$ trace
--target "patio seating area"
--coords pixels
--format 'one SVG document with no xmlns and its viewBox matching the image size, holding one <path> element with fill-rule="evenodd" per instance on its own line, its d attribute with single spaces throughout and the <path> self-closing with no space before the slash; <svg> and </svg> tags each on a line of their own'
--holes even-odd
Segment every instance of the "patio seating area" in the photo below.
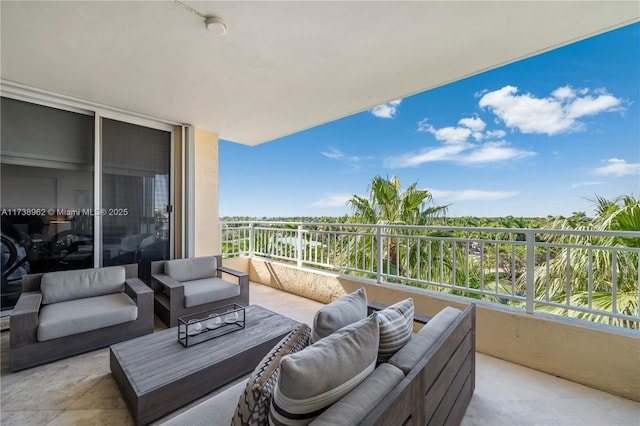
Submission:
<svg viewBox="0 0 640 426">
<path fill-rule="evenodd" d="M 527 368 L 478 353 L 476 360 L 476 389 L 462 424 L 467 425 L 548 425 L 552 424 L 591 425 L 636 425 L 640 414 L 640 404 Z M 5 425 L 67 425 L 71 424 L 130 425 L 133 421 L 109 369 L 109 348 L 103 349 L 15 373 L 9 371 L 9 331 L 2 331 L 0 341 L 2 358 L 0 378 L 2 382 L 0 424 Z M 253 282 L 251 282 L 250 303 L 260 305 L 300 322 L 311 324 L 316 311 L 323 304 Z M 212 397 L 212 393 L 151 424 L 158 425 Z M 155 331 L 166 329 L 165 325 L 156 318 Z"/>
</svg>

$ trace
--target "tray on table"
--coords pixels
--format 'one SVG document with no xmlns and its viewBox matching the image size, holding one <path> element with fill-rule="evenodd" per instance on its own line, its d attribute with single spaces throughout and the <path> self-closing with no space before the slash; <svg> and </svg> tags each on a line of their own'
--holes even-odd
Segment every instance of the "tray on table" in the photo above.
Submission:
<svg viewBox="0 0 640 426">
<path fill-rule="evenodd" d="M 220 336 L 245 328 L 245 308 L 237 304 L 232 304 L 220 307 L 213 310 L 190 315 L 179 318 L 178 331 L 178 340 L 183 346 L 188 347 Z"/>
</svg>

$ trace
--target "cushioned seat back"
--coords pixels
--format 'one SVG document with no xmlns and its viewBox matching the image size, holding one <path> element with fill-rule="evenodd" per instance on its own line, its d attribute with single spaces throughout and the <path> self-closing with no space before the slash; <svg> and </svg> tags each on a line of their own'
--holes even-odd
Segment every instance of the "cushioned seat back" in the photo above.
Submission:
<svg viewBox="0 0 640 426">
<path fill-rule="evenodd" d="M 205 257 L 171 260 L 166 262 L 164 268 L 166 275 L 170 276 L 173 280 L 181 282 L 202 279 L 216 276 L 217 264 L 217 260 L 215 256 L 208 256 L 210 257 Z"/>
<path fill-rule="evenodd" d="M 45 273 L 42 277 L 41 282 L 42 304 L 48 304 L 90 297 L 105 295 L 124 291 L 126 275 L 124 267 L 118 266 L 99 268 Z"/>
</svg>

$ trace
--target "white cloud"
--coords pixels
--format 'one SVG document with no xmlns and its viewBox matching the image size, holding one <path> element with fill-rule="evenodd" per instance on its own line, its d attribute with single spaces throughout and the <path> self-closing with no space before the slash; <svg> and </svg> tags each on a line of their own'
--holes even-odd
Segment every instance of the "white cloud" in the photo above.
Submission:
<svg viewBox="0 0 640 426">
<path fill-rule="evenodd" d="M 320 199 L 312 203 L 311 206 L 315 207 L 328 208 L 339 207 L 343 207 L 346 205 L 347 201 L 351 199 L 353 195 L 345 194 L 334 194 Z"/>
<path fill-rule="evenodd" d="M 538 98 L 529 93 L 523 94 L 518 94 L 518 87 L 508 85 L 496 91 L 484 93 L 479 102 L 479 107 L 488 108 L 509 128 L 516 129 L 523 133 L 541 133 L 549 135 L 581 130 L 585 125 L 577 119 L 586 116 L 594 115 L 604 112 L 622 110 L 622 100 L 608 93 L 603 89 L 595 91 L 596 96 L 588 95 L 589 89 L 574 89 L 569 86 L 561 87 L 552 92 L 550 97 Z"/>
<path fill-rule="evenodd" d="M 485 134 L 486 138 L 490 138 L 501 139 L 505 137 L 506 136 L 506 132 L 503 130 L 496 130 L 492 131 L 487 131 Z"/>
<path fill-rule="evenodd" d="M 446 127 L 435 130 L 433 133 L 438 141 L 442 141 L 447 144 L 458 144 L 466 142 L 469 136 L 471 136 L 472 132 L 469 128 L 463 127 Z"/>
<path fill-rule="evenodd" d="M 339 161 L 345 164 L 354 170 L 358 170 L 362 167 L 362 163 L 372 158 L 368 157 L 354 156 L 348 155 L 337 149 L 333 148 L 330 148 L 326 151 L 322 151 L 320 154 L 330 159 Z"/>
<path fill-rule="evenodd" d="M 468 165 L 475 165 L 512 160 L 516 160 L 536 155 L 535 152 L 517 149 L 509 146 L 507 142 L 503 141 L 499 142 L 488 142 L 481 145 L 477 145 L 469 143 L 457 144 L 447 144 L 439 147 L 426 149 L 418 153 L 408 153 L 400 156 L 388 157 L 384 160 L 384 166 L 388 168 L 393 169 L 418 166 L 423 163 L 441 161 L 450 161 Z"/>
<path fill-rule="evenodd" d="M 430 148 L 418 153 L 409 153 L 395 157 L 387 157 L 384 161 L 384 166 L 388 168 L 393 169 L 417 166 L 424 163 L 438 161 L 456 160 L 458 154 L 466 150 L 473 145 L 465 144 L 455 144 L 453 145 L 447 145 L 435 148 Z"/>
<path fill-rule="evenodd" d="M 344 153 L 336 149 L 332 148 L 329 149 L 329 150 L 325 152 L 321 152 L 322 155 L 328 158 L 335 159 L 343 158 L 344 157 Z"/>
<path fill-rule="evenodd" d="M 574 90 L 569 86 L 564 86 L 557 89 L 550 94 L 554 97 L 554 98 L 562 100 L 574 98 L 576 95 Z"/>
<path fill-rule="evenodd" d="M 379 118 L 394 118 L 399 106 L 403 100 L 399 100 L 394 101 L 380 105 L 379 105 L 371 109 L 370 112 L 375 116 Z"/>
<path fill-rule="evenodd" d="M 578 118 L 589 115 L 595 115 L 604 111 L 612 111 L 619 107 L 621 102 L 620 99 L 608 94 L 604 94 L 595 98 L 591 96 L 587 96 L 580 98 L 578 98 L 567 107 L 567 115 L 572 118 Z"/>
<path fill-rule="evenodd" d="M 483 120 L 478 117 L 473 117 L 471 118 L 464 118 L 458 121 L 458 124 L 468 128 L 475 132 L 481 132 L 486 128 L 486 124 Z"/>
<path fill-rule="evenodd" d="M 468 153 L 463 157 L 458 159 L 459 162 L 466 164 L 478 164 L 520 159 L 536 155 L 536 153 L 531 151 L 521 150 L 508 146 L 508 143 L 504 141 L 498 142 L 488 142 Z"/>
<path fill-rule="evenodd" d="M 471 129 L 467 127 L 463 127 L 459 126 L 455 127 L 450 127 L 452 126 L 437 129 L 428 123 L 428 119 L 425 118 L 418 123 L 418 131 L 433 134 L 437 140 L 441 141 L 447 144 L 458 144 L 465 143 L 472 134 L 473 133 Z"/>
<path fill-rule="evenodd" d="M 621 159 L 612 158 L 607 161 L 607 165 L 598 167 L 593 171 L 596 175 L 605 176 L 613 176 L 620 177 L 628 175 L 636 175 L 640 176 L 640 163 L 627 163 L 625 160 Z"/>
<path fill-rule="evenodd" d="M 574 189 L 587 186 L 593 186 L 602 184 L 605 182 L 599 181 L 587 181 L 585 182 L 581 182 L 575 183 L 570 186 L 570 189 Z"/>
<path fill-rule="evenodd" d="M 467 201 L 471 200 L 476 201 L 490 201 L 510 198 L 518 195 L 520 193 L 516 191 L 491 191 L 470 189 L 455 191 L 447 191 L 443 190 L 429 189 L 434 199 L 443 199 L 449 201 Z"/>
</svg>

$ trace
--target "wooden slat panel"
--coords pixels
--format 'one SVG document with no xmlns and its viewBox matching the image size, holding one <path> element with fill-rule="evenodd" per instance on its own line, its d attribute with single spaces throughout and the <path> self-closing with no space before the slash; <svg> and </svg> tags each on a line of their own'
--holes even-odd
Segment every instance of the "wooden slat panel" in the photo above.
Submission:
<svg viewBox="0 0 640 426">
<path fill-rule="evenodd" d="M 470 377 L 465 383 L 461 392 L 455 402 L 444 425 L 447 426 L 456 426 L 461 424 L 474 392 L 473 378 L 475 370 L 473 370 Z"/>
<path fill-rule="evenodd" d="M 451 384 L 434 414 L 428 422 L 429 425 L 439 426 L 445 424 L 462 390 L 465 385 L 470 386 L 471 364 L 470 357 L 465 362 L 452 381 Z"/>
<path fill-rule="evenodd" d="M 425 425 L 429 419 L 436 418 L 447 424 L 460 424 L 475 388 L 475 304 L 471 304 L 449 327 L 411 371 L 365 419 L 361 424 L 366 425 Z"/>
<path fill-rule="evenodd" d="M 470 344 L 471 337 L 468 333 L 466 338 L 458 348 L 452 355 L 450 359 L 432 386 L 424 395 L 424 405 L 425 413 L 431 413 L 435 411 L 440 403 L 447 393 L 455 377 L 465 364 L 470 363 L 471 353 L 470 355 L 471 342 Z M 470 371 L 470 364 L 468 368 Z"/>
<path fill-rule="evenodd" d="M 412 383 L 404 378 L 403 381 L 388 394 L 382 404 L 377 406 L 363 421 L 360 425 L 370 425 L 413 424 L 413 412 L 415 409 L 413 402 L 415 400 L 414 395 L 419 392 L 418 383 Z M 388 401 L 393 401 L 393 404 L 389 405 L 383 404 Z"/>
</svg>

